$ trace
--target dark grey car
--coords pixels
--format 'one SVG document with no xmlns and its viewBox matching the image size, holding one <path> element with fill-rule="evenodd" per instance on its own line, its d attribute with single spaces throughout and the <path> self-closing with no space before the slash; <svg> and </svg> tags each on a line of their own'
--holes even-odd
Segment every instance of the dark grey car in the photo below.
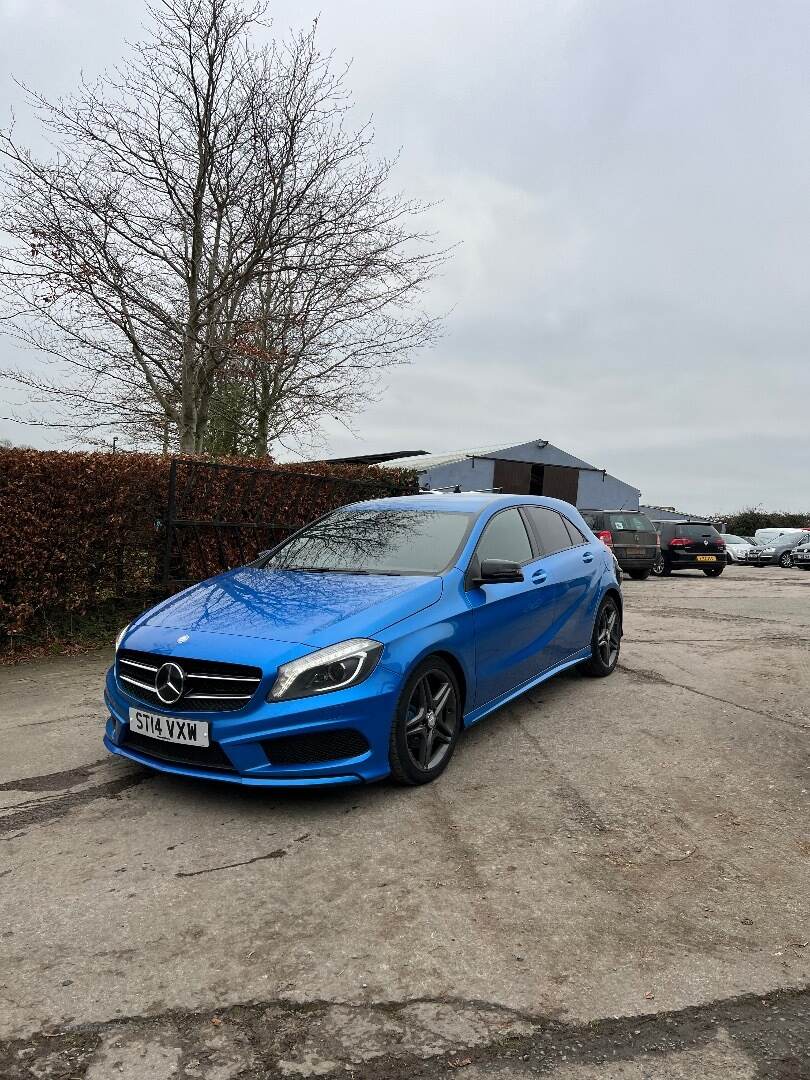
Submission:
<svg viewBox="0 0 810 1080">
<path fill-rule="evenodd" d="M 793 565 L 793 552 L 796 547 L 810 542 L 810 532 L 797 533 L 794 531 L 769 541 L 760 547 L 755 561 L 759 566 L 770 565 L 778 565 L 784 568 L 788 568 Z"/>
<path fill-rule="evenodd" d="M 631 578 L 642 580 L 649 576 L 659 554 L 658 535 L 654 526 L 646 515 L 637 511 L 584 510 L 580 511 L 586 522 L 597 537 L 611 549 L 622 570 L 627 572 Z"/>
</svg>

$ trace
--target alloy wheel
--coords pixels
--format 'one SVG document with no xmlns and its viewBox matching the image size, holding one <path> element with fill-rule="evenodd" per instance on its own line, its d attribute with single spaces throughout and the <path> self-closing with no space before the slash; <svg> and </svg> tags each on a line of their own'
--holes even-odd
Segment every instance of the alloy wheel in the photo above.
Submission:
<svg viewBox="0 0 810 1080">
<path fill-rule="evenodd" d="M 620 627 L 619 614 L 614 604 L 607 604 L 603 609 L 599 619 L 597 630 L 597 648 L 601 659 L 605 666 L 609 668 L 613 666 L 618 656 L 620 645 Z"/>
<path fill-rule="evenodd" d="M 406 709 L 405 737 L 408 754 L 413 765 L 424 772 L 436 768 L 448 754 L 456 732 L 458 703 L 454 687 L 444 671 L 434 669 L 425 673 L 415 685 Z"/>
</svg>

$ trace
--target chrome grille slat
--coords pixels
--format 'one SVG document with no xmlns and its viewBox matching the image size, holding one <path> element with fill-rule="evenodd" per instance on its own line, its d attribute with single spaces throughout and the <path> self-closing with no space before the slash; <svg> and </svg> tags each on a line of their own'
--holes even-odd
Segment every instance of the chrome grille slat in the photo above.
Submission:
<svg viewBox="0 0 810 1080">
<path fill-rule="evenodd" d="M 119 673 L 119 679 L 127 682 L 141 689 L 145 689 L 154 693 L 155 689 L 154 685 L 146 684 L 122 673 Z"/>
<path fill-rule="evenodd" d="M 253 677 L 239 676 L 215 675 L 186 672 L 186 678 L 195 679 L 201 679 L 222 681 L 231 682 L 249 682 L 258 685 L 259 679 Z"/>
<path fill-rule="evenodd" d="M 121 658 L 119 662 L 133 667 L 152 672 L 154 674 L 158 671 L 158 667 L 142 663 L 125 658 Z"/>
<path fill-rule="evenodd" d="M 185 695 L 183 700 L 244 700 L 242 701 L 250 700 L 253 694 L 245 695 L 236 695 L 218 694 L 214 693 L 210 694 L 203 694 L 194 693 Z"/>
</svg>

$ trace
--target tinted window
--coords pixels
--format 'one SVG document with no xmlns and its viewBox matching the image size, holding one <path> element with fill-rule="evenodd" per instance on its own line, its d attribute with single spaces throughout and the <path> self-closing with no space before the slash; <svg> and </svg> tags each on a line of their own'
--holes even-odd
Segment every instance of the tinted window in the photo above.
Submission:
<svg viewBox="0 0 810 1080">
<path fill-rule="evenodd" d="M 586 538 L 576 525 L 563 515 L 563 520 L 569 535 L 572 545 L 575 546 L 588 542 Z"/>
<path fill-rule="evenodd" d="M 533 506 L 525 507 L 536 533 L 543 555 L 550 555 L 570 547 L 572 542 L 563 519 L 557 512 L 543 507 Z"/>
<path fill-rule="evenodd" d="M 722 537 L 727 544 L 742 544 L 746 542 L 744 538 L 730 534 L 722 534 Z"/>
<path fill-rule="evenodd" d="M 508 509 L 495 515 L 486 526 L 476 550 L 479 560 L 491 558 L 508 560 L 521 564 L 530 561 L 533 556 L 531 547 L 521 515 L 517 509 Z"/>
<path fill-rule="evenodd" d="M 705 524 L 694 524 L 686 523 L 677 525 L 677 535 L 684 538 L 693 539 L 718 538 L 720 534 L 713 526 Z"/>
<path fill-rule="evenodd" d="M 638 531 L 651 532 L 655 531 L 649 519 L 644 514 L 638 513 L 616 513 L 608 515 L 611 529 L 619 531 L 625 530 L 634 532 Z"/>
<path fill-rule="evenodd" d="M 392 510 L 354 510 L 338 511 L 315 523 L 274 552 L 263 565 L 267 567 L 294 570 L 327 571 L 370 573 L 410 573 L 437 574 L 451 564 L 466 537 L 472 518 L 467 513 L 396 509 Z"/>
</svg>

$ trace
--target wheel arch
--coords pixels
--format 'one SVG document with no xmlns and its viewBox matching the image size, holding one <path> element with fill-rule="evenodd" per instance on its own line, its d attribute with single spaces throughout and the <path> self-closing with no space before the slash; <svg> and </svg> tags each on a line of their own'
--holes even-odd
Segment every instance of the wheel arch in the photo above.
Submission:
<svg viewBox="0 0 810 1080">
<path fill-rule="evenodd" d="M 618 604 L 620 613 L 623 619 L 623 597 L 620 589 L 611 585 L 606 588 L 600 601 L 600 605 L 608 595 L 612 595 L 616 600 Z"/>
<path fill-rule="evenodd" d="M 468 690 L 467 679 L 462 665 L 455 655 L 448 651 L 442 649 L 438 649 L 427 654 L 422 660 L 435 656 L 443 660 L 451 668 L 458 682 L 459 692 L 461 698 L 460 705 L 461 714 L 463 719 L 466 707 Z"/>
</svg>

